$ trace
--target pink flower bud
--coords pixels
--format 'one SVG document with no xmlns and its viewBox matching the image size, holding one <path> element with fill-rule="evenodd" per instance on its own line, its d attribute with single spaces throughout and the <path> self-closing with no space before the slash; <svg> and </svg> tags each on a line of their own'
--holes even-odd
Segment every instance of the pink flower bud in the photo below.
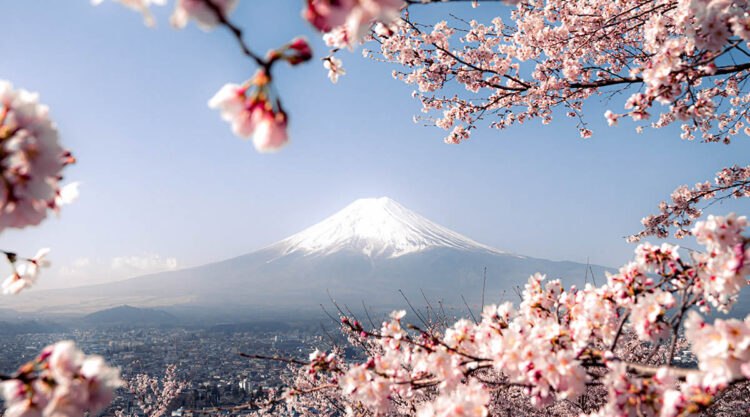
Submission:
<svg viewBox="0 0 750 417">
<path fill-rule="evenodd" d="M 309 61 L 312 57 L 312 50 L 307 40 L 303 37 L 297 37 L 292 40 L 292 42 L 285 48 L 291 53 L 284 58 L 292 65 L 297 65 L 304 62 Z"/>
</svg>

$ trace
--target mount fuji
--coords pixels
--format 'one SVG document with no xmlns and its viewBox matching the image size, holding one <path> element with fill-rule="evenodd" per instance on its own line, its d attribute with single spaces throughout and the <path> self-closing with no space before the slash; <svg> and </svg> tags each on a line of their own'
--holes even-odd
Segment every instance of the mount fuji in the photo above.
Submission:
<svg viewBox="0 0 750 417">
<path fill-rule="evenodd" d="M 329 294 L 339 302 L 359 306 L 364 301 L 368 306 L 387 308 L 404 305 L 400 289 L 412 299 L 440 300 L 447 306 L 462 304 L 461 295 L 473 303 L 480 299 L 486 270 L 485 298 L 489 303 L 514 297 L 513 288 L 524 285 L 529 275 L 539 271 L 551 278 L 562 278 L 567 285 L 582 283 L 587 269 L 585 264 L 552 261 L 511 254 L 480 243 L 435 223 L 404 207 L 389 197 L 358 199 L 332 216 L 296 234 L 267 247 L 232 259 L 192 268 L 143 276 L 113 283 L 71 289 L 28 292 L 16 299 L 27 309 L 35 305 L 38 312 L 81 313 L 125 304 L 141 307 L 171 307 L 177 309 L 214 308 L 233 312 L 251 311 L 312 310 L 329 301 Z M 604 267 L 592 266 L 591 271 L 600 281 L 604 276 Z M 24 310 L 14 303 L 8 307 Z"/>
<path fill-rule="evenodd" d="M 283 257 L 297 253 L 307 256 L 327 256 L 343 252 L 360 253 L 370 258 L 391 259 L 424 251 L 433 248 L 446 248 L 459 250 L 503 254 L 504 252 L 481 244 L 434 223 L 397 203 L 389 197 L 358 199 L 342 210 L 325 220 L 301 232 L 272 245 L 268 249 L 278 250 Z"/>
</svg>

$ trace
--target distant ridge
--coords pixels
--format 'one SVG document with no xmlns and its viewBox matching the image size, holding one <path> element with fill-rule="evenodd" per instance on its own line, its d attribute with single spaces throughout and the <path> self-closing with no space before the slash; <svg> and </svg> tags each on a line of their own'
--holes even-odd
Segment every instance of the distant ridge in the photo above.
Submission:
<svg viewBox="0 0 750 417">
<path fill-rule="evenodd" d="M 96 325 L 109 325 L 124 324 L 136 326 L 143 325 L 168 324 L 176 322 L 176 316 L 161 310 L 154 309 L 138 308 L 127 305 L 120 306 L 99 311 L 89 314 L 82 318 L 85 323 Z"/>
</svg>

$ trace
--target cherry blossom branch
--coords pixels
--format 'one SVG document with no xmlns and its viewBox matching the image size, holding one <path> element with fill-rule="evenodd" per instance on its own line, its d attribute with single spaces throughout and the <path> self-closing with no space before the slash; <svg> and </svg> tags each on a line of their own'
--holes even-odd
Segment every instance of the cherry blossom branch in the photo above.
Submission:
<svg viewBox="0 0 750 417">
<path fill-rule="evenodd" d="M 693 221 L 702 215 L 702 211 L 695 206 L 702 200 L 716 202 L 728 198 L 740 198 L 750 196 L 750 166 L 743 167 L 736 165 L 717 172 L 713 186 L 710 182 L 699 183 L 691 189 L 686 186 L 679 187 L 671 194 L 671 204 L 663 201 L 659 206 L 660 214 L 645 216 L 641 222 L 644 226 L 644 230 L 627 238 L 630 241 L 638 241 L 643 238 L 651 235 L 662 238 L 669 236 L 670 226 L 678 227 L 673 236 L 683 238 L 688 232 L 687 227 L 693 224 Z"/>
<path fill-rule="evenodd" d="M 630 313 L 629 310 L 628 312 L 624 314 L 619 324 L 615 335 L 609 347 L 610 352 L 611 351 L 615 351 L 614 350 L 620 337 L 621 336 Z"/>
<path fill-rule="evenodd" d="M 257 65 L 267 70 L 269 70 L 274 61 L 265 61 L 261 56 L 251 51 L 248 45 L 243 41 L 243 32 L 240 28 L 229 21 L 220 7 L 215 4 L 212 0 L 200 0 L 213 11 L 218 19 L 220 24 L 226 27 L 234 36 L 243 53 L 255 61 Z"/>
<path fill-rule="evenodd" d="M 177 365 L 168 365 L 162 378 L 145 374 L 138 374 L 124 383 L 124 387 L 134 396 L 138 405 L 145 414 L 150 417 L 159 417 L 166 414 L 170 404 L 187 385 L 185 381 L 177 378 Z M 124 413 L 120 412 L 115 414 L 119 417 L 124 417 Z"/>
<path fill-rule="evenodd" d="M 741 43 L 750 39 L 750 33 L 740 24 L 746 11 L 745 4 L 721 3 L 729 9 L 674 1 L 630 1 L 590 6 L 595 12 L 582 12 L 568 2 L 523 3 L 510 13 L 513 24 L 505 24 L 498 16 L 490 25 L 456 18 L 468 28 L 454 28 L 443 22 L 433 25 L 422 25 L 411 21 L 407 12 L 399 23 L 375 34 L 384 61 L 403 65 L 408 70 L 395 73 L 396 77 L 420 87 L 416 97 L 421 101 L 423 112 L 437 116 L 420 118 L 451 132 L 445 139 L 448 143 L 458 143 L 468 138 L 471 132 L 489 114 L 497 118 L 489 126 L 500 129 L 533 118 L 541 118 L 546 125 L 551 119 L 556 106 L 569 106 L 568 116 L 579 118 L 578 128 L 582 137 L 589 138 L 593 133 L 587 126 L 581 110 L 583 101 L 611 87 L 631 88 L 644 86 L 625 103 L 627 112 L 619 114 L 608 111 L 605 115 L 610 125 L 615 125 L 620 117 L 629 116 L 636 120 L 648 120 L 651 116 L 649 112 L 658 102 L 667 108 L 651 126 L 656 128 L 682 122 L 685 140 L 701 134 L 706 142 L 728 142 L 743 126 L 750 109 L 742 95 L 747 92 L 743 82 L 750 67 L 746 57 L 724 66 L 723 57 L 737 49 Z M 454 82 L 472 93 L 487 92 L 485 102 L 478 102 L 473 95 L 440 97 L 437 92 Z M 451 48 L 450 42 L 455 33 L 460 33 L 461 50 Z M 724 29 L 719 39 L 712 42 L 710 26 Z M 525 62 L 535 63 L 528 71 L 521 65 Z"/>
<path fill-rule="evenodd" d="M 688 310 L 697 301 L 697 297 L 693 298 L 688 292 L 688 288 L 692 287 L 692 281 L 681 291 L 681 304 L 679 308 L 679 312 L 675 315 L 672 321 L 672 333 L 667 361 L 667 366 L 671 366 L 673 362 L 680 328 L 684 315 Z"/>
</svg>

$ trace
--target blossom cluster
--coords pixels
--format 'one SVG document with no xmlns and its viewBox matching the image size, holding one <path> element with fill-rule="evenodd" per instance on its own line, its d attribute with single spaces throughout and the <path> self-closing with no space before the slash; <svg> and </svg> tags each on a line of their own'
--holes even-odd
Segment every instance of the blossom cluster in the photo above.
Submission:
<svg viewBox="0 0 750 417">
<path fill-rule="evenodd" d="M 688 235 L 688 227 L 692 225 L 695 219 L 700 218 L 703 213 L 696 205 L 703 200 L 712 200 L 717 201 L 727 198 L 741 198 L 750 196 L 750 166 L 733 165 L 717 172 L 713 184 L 709 182 L 698 183 L 692 188 L 685 186 L 678 187 L 672 194 L 670 203 L 661 202 L 659 206 L 659 214 L 644 217 L 641 222 L 644 227 L 644 230 L 628 238 L 629 241 L 637 241 L 647 236 L 652 235 L 663 238 L 669 236 L 669 229 L 673 226 L 677 228 L 674 234 L 678 239 Z"/>
<path fill-rule="evenodd" d="M 275 103 L 270 100 L 269 88 L 270 78 L 265 71 L 259 70 L 252 79 L 241 85 L 230 83 L 223 86 L 208 102 L 209 107 L 220 110 L 222 119 L 231 123 L 232 132 L 239 137 L 252 138 L 256 149 L 261 152 L 278 150 L 288 142 L 286 113 L 278 106 L 274 107 Z"/>
<path fill-rule="evenodd" d="M 698 282 L 696 286 L 697 290 L 702 290 L 704 298 L 722 312 L 727 312 L 731 303 L 735 302 L 738 292 L 748 283 L 746 277 L 750 271 L 750 248 L 741 233 L 749 225 L 745 216 L 738 216 L 731 214 L 725 217 L 709 215 L 705 222 L 698 222 L 692 232 L 700 244 L 706 245 L 707 253 L 697 254 L 696 259 L 704 267 L 698 269 Z"/>
<path fill-rule="evenodd" d="M 625 116 L 637 121 L 651 120 L 652 128 L 681 123 L 682 138 L 727 143 L 740 132 L 750 133 L 750 94 L 744 81 L 749 74 L 750 6 L 744 0 L 657 0 L 653 1 L 563 0 L 505 1 L 515 7 L 506 21 L 498 16 L 485 23 L 455 18 L 463 27 L 453 27 L 445 21 L 427 25 L 412 21 L 411 4 L 434 1 L 409 2 L 404 0 L 305 0 L 302 16 L 323 34 L 324 42 L 333 49 L 322 61 L 333 83 L 346 73 L 334 52 L 362 41 L 377 40 L 380 51 L 363 50 L 365 56 L 402 65 L 405 70 L 393 72 L 395 77 L 418 87 L 414 94 L 422 103 L 423 119 L 450 132 L 444 140 L 454 144 L 467 140 L 480 121 L 492 118 L 489 126 L 500 129 L 536 118 L 549 124 L 557 107 L 578 121 L 579 134 L 586 139 L 594 134 L 584 119 L 583 103 L 590 98 L 634 86 L 642 86 L 624 101 L 625 112 L 605 111 L 605 119 L 612 126 Z M 171 23 L 181 29 L 192 19 L 206 31 L 222 23 L 232 31 L 243 46 L 243 52 L 264 66 L 264 60 L 250 51 L 241 39 L 241 30 L 227 21 L 238 0 L 176 0 Z M 165 4 L 166 0 L 114 0 L 143 13 L 147 23 L 154 23 L 148 7 Z M 467 93 L 443 93 L 454 83 Z M 651 117 L 657 104 L 661 106 L 658 117 Z"/>
<path fill-rule="evenodd" d="M 0 188 L 0 231 L 6 228 L 20 228 L 38 224 L 47 217 L 48 209 L 57 212 L 62 205 L 69 202 L 75 196 L 75 192 L 60 186 L 63 168 L 74 161 L 73 156 L 59 144 L 59 134 L 54 122 L 49 117 L 49 107 L 38 103 L 39 95 L 23 89 L 14 89 L 9 81 L 0 80 L 0 180 L 3 184 Z"/>
<path fill-rule="evenodd" d="M 680 383 L 675 372 L 666 367 L 658 368 L 652 376 L 644 377 L 630 373 L 626 364 L 621 362 L 606 361 L 609 372 L 605 379 L 605 384 L 608 388 L 608 399 L 605 406 L 594 412 L 580 416 L 583 417 L 641 416 L 656 417 L 682 417 L 696 415 L 698 411 L 704 410 L 713 404 L 715 395 L 719 392 L 717 388 L 706 384 L 704 376 L 698 372 L 690 372 L 684 377 L 685 381 Z"/>
<path fill-rule="evenodd" d="M 349 415 L 386 415 L 390 413 L 423 416 L 487 416 L 493 406 L 492 391 L 509 387 L 522 387 L 530 403 L 535 407 L 548 406 L 562 399 L 574 404 L 593 387 L 605 387 L 608 394 L 582 415 L 593 417 L 635 415 L 669 417 L 687 415 L 712 406 L 718 393 L 733 383 L 750 377 L 750 315 L 745 321 L 719 320 L 707 325 L 693 307 L 712 305 L 727 311 L 732 305 L 727 303 L 746 282 L 749 271 L 744 261 L 747 242 L 743 235 L 747 220 L 732 214 L 725 217 L 711 217 L 697 224 L 691 232 L 706 249 L 706 254 L 694 254 L 690 263 L 681 259 L 679 247 L 665 243 L 659 246 L 643 243 L 636 247 L 634 261 L 608 276 L 606 284 L 565 289 L 560 280 L 549 280 L 539 273 L 531 276 L 520 294 L 521 301 L 516 309 L 511 302 L 485 306 L 479 321 L 461 319 L 440 329 L 403 324 L 406 311 L 396 311 L 377 329 L 368 330 L 356 319 L 344 316 L 341 322 L 352 344 L 363 346 L 369 357 L 363 361 L 349 362 L 334 352 L 314 351 L 306 368 L 306 385 L 329 390 L 326 402 L 338 397 Z M 671 368 L 678 333 L 686 311 L 685 336 L 698 360 L 698 369 Z M 627 333 L 651 346 L 645 363 L 628 356 L 618 357 L 617 344 Z M 660 340 L 673 339 L 662 363 L 650 362 L 660 345 Z M 295 398 L 295 412 L 305 405 Z"/>
<path fill-rule="evenodd" d="M 445 141 L 455 143 L 465 140 L 480 121 L 491 118 L 491 127 L 500 129 L 538 117 L 544 124 L 551 122 L 556 107 L 577 120 L 581 136 L 588 139 L 592 134 L 583 116 L 583 102 L 589 98 L 634 85 L 643 86 L 626 100 L 624 114 L 607 110 L 604 116 L 611 126 L 626 116 L 638 121 L 650 120 L 656 103 L 663 110 L 651 123 L 651 127 L 661 127 L 677 122 L 681 123 L 685 140 L 699 136 L 706 142 L 727 142 L 745 128 L 750 118 L 749 108 L 750 94 L 743 83 L 749 70 L 747 43 L 749 39 L 750 6 L 744 0 L 659 0 L 644 2 L 637 0 L 616 1 L 602 0 L 532 0 L 518 3 L 508 20 L 497 16 L 487 22 L 456 18 L 456 28 L 444 20 L 431 25 L 414 21 L 407 6 L 403 21 L 395 21 L 370 36 L 379 42 L 379 52 L 365 51 L 366 56 L 402 65 L 404 69 L 393 76 L 417 87 L 414 96 L 421 100 L 424 119 L 450 132 Z"/>
<path fill-rule="evenodd" d="M 363 38 L 373 23 L 380 22 L 390 23 L 399 17 L 400 10 L 407 3 L 403 0 L 307 0 L 303 15 L 316 29 L 328 35 L 331 45 L 339 48 L 349 46 Z"/>
<path fill-rule="evenodd" d="M 207 31 L 217 26 L 220 22 L 222 18 L 226 18 L 236 7 L 238 0 L 176 0 L 174 9 L 169 22 L 176 28 L 184 28 L 191 19 L 202 29 Z M 139 12 L 143 15 L 144 23 L 148 26 L 153 26 L 157 23 L 150 9 L 151 5 L 162 6 L 166 5 L 167 0 L 112 0 L 120 3 L 126 7 Z M 92 0 L 93 5 L 100 5 L 105 0 Z"/>
<path fill-rule="evenodd" d="M 305 38 L 296 38 L 281 48 L 270 51 L 266 63 L 267 68 L 259 69 L 253 77 L 241 85 L 230 83 L 223 86 L 208 102 L 209 108 L 221 110 L 221 118 L 230 123 L 234 134 L 243 138 L 252 138 L 255 148 L 261 152 L 268 152 L 277 151 L 287 144 L 289 139 L 287 130 L 288 118 L 286 112 L 282 109 L 280 99 L 274 96 L 271 86 L 271 78 L 268 68 L 276 61 L 283 60 L 294 66 L 307 61 L 312 57 L 311 49 Z"/>
<path fill-rule="evenodd" d="M 328 46 L 332 47 L 334 52 L 345 47 L 352 49 L 354 45 L 364 39 L 370 30 L 385 34 L 393 33 L 390 28 L 400 17 L 400 11 L 406 6 L 406 1 L 402 0 L 308 0 L 302 16 L 323 34 L 323 39 Z M 341 60 L 330 55 L 324 58 L 324 66 L 328 71 L 328 77 L 334 83 L 338 82 L 338 77 L 346 73 L 342 66 Z"/>
<path fill-rule="evenodd" d="M 662 413 L 664 395 L 666 391 L 675 385 L 676 379 L 665 369 L 660 369 L 656 376 L 649 378 L 641 378 L 628 373 L 626 364 L 621 362 L 607 362 L 609 372 L 605 379 L 605 384 L 608 388 L 609 397 L 606 406 L 584 417 L 601 417 L 628 416 L 632 415 L 653 417 L 660 416 L 667 417 L 667 413 Z"/>
<path fill-rule="evenodd" d="M 719 388 L 744 377 L 750 378 L 750 316 L 743 321 L 732 319 L 724 320 L 719 318 L 712 324 L 707 324 L 697 312 L 691 310 L 685 323 L 685 332 L 687 337 L 691 342 L 691 348 L 698 360 L 699 369 L 705 373 L 704 385 Z"/>
<path fill-rule="evenodd" d="M 270 50 L 264 58 L 251 51 L 242 38 L 242 30 L 229 21 L 229 14 L 237 7 L 238 0 L 177 0 L 170 21 L 175 28 L 184 28 L 191 19 L 203 30 L 208 31 L 219 25 L 224 25 L 234 34 L 244 54 L 253 60 L 260 67 L 251 79 L 240 85 L 232 83 L 225 84 L 208 102 L 209 107 L 221 110 L 221 118 L 231 123 L 233 133 L 243 138 L 252 138 L 256 149 L 261 152 L 277 151 L 288 143 L 287 125 L 288 121 L 287 113 L 282 109 L 280 98 L 273 94 L 271 69 L 276 62 L 285 61 L 293 66 L 309 61 L 312 57 L 312 49 L 305 38 L 298 37 L 279 48 Z M 165 1 L 139 0 L 114 0 L 143 13 L 147 24 L 153 23 L 153 19 L 149 11 L 149 6 L 153 3 L 162 5 Z M 343 74 L 343 70 L 335 69 L 331 70 L 336 74 Z M 95 5 L 100 3 L 104 0 L 94 0 Z M 329 60 L 328 65 L 334 65 L 335 61 Z"/>
<path fill-rule="evenodd" d="M 187 383 L 178 377 L 176 365 L 168 365 L 162 378 L 145 374 L 137 374 L 131 379 L 127 379 L 123 381 L 123 387 L 132 393 L 139 407 L 146 416 L 153 417 L 160 417 L 166 415 L 170 405 L 183 389 L 187 388 Z M 116 417 L 126 417 L 125 413 L 121 411 L 116 411 Z"/>
<path fill-rule="evenodd" d="M 194 20 L 197 25 L 202 29 L 206 31 L 213 29 L 215 27 L 233 11 L 239 0 L 177 0 L 174 11 L 170 18 L 170 23 L 177 28 L 184 28 L 190 19 Z"/>
<path fill-rule="evenodd" d="M 119 370 L 108 366 L 100 356 L 86 355 L 76 347 L 72 341 L 62 341 L 44 348 L 39 356 L 32 361 L 22 366 L 14 377 L 0 383 L 0 388 L 7 408 L 5 417 L 37 416 L 46 417 L 80 417 L 87 412 L 93 415 L 108 405 L 112 401 L 114 389 L 120 386 Z"/>
<path fill-rule="evenodd" d="M 13 271 L 11 275 L 1 283 L 3 294 L 18 294 L 23 290 L 30 287 L 36 282 L 40 268 L 45 268 L 50 266 L 50 262 L 45 258 L 50 250 L 47 248 L 42 248 L 32 258 L 24 259 L 19 259 L 17 255 L 13 253 L 5 253 Z"/>
</svg>

